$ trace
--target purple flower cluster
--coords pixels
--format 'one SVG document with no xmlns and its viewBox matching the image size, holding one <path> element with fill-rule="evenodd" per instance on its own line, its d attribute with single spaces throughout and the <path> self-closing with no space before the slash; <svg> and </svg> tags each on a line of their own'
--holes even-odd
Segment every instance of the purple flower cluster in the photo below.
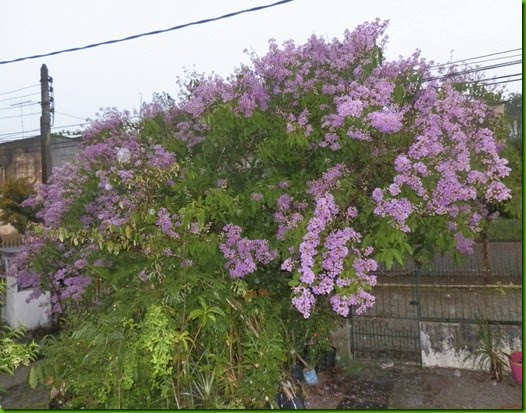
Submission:
<svg viewBox="0 0 526 413">
<path fill-rule="evenodd" d="M 85 138 L 89 145 L 95 140 L 102 138 L 116 130 L 120 129 L 124 125 L 130 122 L 131 118 L 131 113 L 128 111 L 120 111 L 116 108 L 105 108 L 101 113 L 97 113 L 97 119 L 91 122 L 87 129 L 84 132 Z"/>
<path fill-rule="evenodd" d="M 387 23 L 378 20 L 358 26 L 353 32 L 346 31 L 343 41 L 328 42 L 313 35 L 305 45 L 297 45 L 292 41 L 286 41 L 281 49 L 273 39 L 269 44 L 269 52 L 263 57 L 252 55 L 252 67 L 242 66 L 227 81 L 214 75 L 208 78 L 200 77 L 197 82 L 187 86 L 188 98 L 181 106 L 182 111 L 192 116 L 192 121 L 185 120 L 178 125 L 180 138 L 189 143 L 194 141 L 192 134 L 199 140 L 199 128 L 206 126 L 199 118 L 217 103 L 235 102 L 234 110 L 237 115 L 249 117 L 257 110 L 273 112 L 284 120 L 287 133 L 302 132 L 306 137 L 313 138 L 313 131 L 321 126 L 323 134 L 321 142 L 313 142 L 314 146 L 327 147 L 334 151 L 342 149 L 338 138 L 346 134 L 354 139 L 365 141 L 373 140 L 371 136 L 365 129 L 369 126 L 366 121 L 359 127 L 346 128 L 346 132 L 338 133 L 338 129 L 345 128 L 346 120 L 368 120 L 371 126 L 385 133 L 396 133 L 402 126 L 403 111 L 394 109 L 393 95 L 395 82 L 398 77 L 411 73 L 418 64 L 422 68 L 427 66 L 416 54 L 409 59 L 387 63 L 371 73 L 362 70 L 362 66 L 370 64 L 370 55 L 373 51 L 373 47 L 383 43 Z M 312 116 L 314 111 L 301 104 L 299 97 L 308 93 L 323 94 L 331 99 L 318 105 L 323 117 Z M 268 106 L 273 96 L 285 96 L 290 102 L 285 109 Z"/>
<path fill-rule="evenodd" d="M 225 179 L 217 179 L 216 182 L 216 187 L 219 188 L 223 189 L 227 188 L 227 180 Z"/>
<path fill-rule="evenodd" d="M 297 263 L 290 257 L 286 259 L 285 259 L 279 268 L 283 271 L 293 272 L 296 267 Z"/>
<path fill-rule="evenodd" d="M 279 240 L 284 240 L 287 232 L 295 228 L 303 221 L 304 217 L 301 213 L 305 208 L 305 204 L 301 202 L 293 202 L 293 198 L 286 194 L 279 196 L 277 203 L 278 210 L 274 214 L 274 218 L 278 225 L 278 229 L 276 237 Z"/>
<path fill-rule="evenodd" d="M 298 286 L 293 288 L 293 294 L 292 303 L 296 308 L 303 316 L 306 319 L 310 317 L 311 313 L 316 301 L 314 294 L 310 290 L 310 289 L 302 286 Z"/>
<path fill-rule="evenodd" d="M 363 290 L 364 286 L 376 284 L 376 278 L 368 273 L 377 269 L 376 261 L 366 257 L 372 253 L 371 247 L 362 252 L 358 246 L 362 238 L 361 234 L 349 227 L 329 231 L 322 246 L 322 235 L 338 214 L 339 210 L 331 194 L 326 193 L 321 198 L 317 199 L 313 216 L 308 222 L 307 231 L 299 247 L 299 260 L 297 270 L 300 276 L 301 285 L 293 289 L 293 304 L 305 318 L 309 318 L 316 301 L 316 296 L 333 294 L 331 300 L 334 311 L 346 316 L 351 305 L 359 305 L 358 311 L 363 311 L 374 303 L 374 298 Z M 350 258 L 352 252 L 353 266 L 358 278 L 353 280 L 345 270 L 346 259 Z M 282 264 L 281 269 L 292 272 L 296 269 L 296 263 L 292 258 L 288 258 Z M 361 285 L 359 294 L 344 293 L 351 284 Z M 314 271 L 319 255 L 321 255 L 320 265 L 321 271 Z M 358 212 L 353 208 L 349 208 L 351 217 Z"/>
<path fill-rule="evenodd" d="M 376 276 L 370 274 L 378 269 L 378 264 L 374 259 L 370 258 L 359 257 L 354 260 L 353 267 L 357 277 L 362 280 L 367 284 L 372 286 L 376 285 L 376 280 L 377 282 Z M 368 255 L 367 252 L 364 252 L 364 256 Z"/>
<path fill-rule="evenodd" d="M 376 203 L 376 207 L 374 210 L 375 214 L 383 217 L 387 216 L 393 218 L 395 226 L 403 232 L 409 232 L 410 229 L 405 222 L 414 211 L 415 210 L 414 205 L 406 198 L 394 199 L 384 199 L 384 193 L 377 187 L 373 192 L 372 196 Z"/>
<path fill-rule="evenodd" d="M 169 169 L 171 167 L 176 163 L 175 155 L 172 153 L 167 151 L 163 146 L 159 145 L 154 145 L 154 151 L 150 157 L 150 164 L 154 167 L 163 170 Z"/>
<path fill-rule="evenodd" d="M 302 132 L 306 137 L 310 136 L 313 130 L 313 126 L 308 122 L 310 113 L 308 109 L 304 109 L 297 117 L 292 113 L 287 114 L 287 133 Z"/>
<path fill-rule="evenodd" d="M 252 240 L 241 237 L 242 228 L 238 226 L 229 224 L 223 228 L 225 235 L 225 242 L 220 245 L 220 249 L 227 261 L 225 268 L 228 268 L 231 278 L 241 278 L 256 271 L 257 269 L 257 264 L 267 265 L 278 256 L 277 251 L 271 249 L 267 240 Z"/>
<path fill-rule="evenodd" d="M 330 302 L 334 311 L 344 317 L 348 317 L 351 307 L 356 307 L 356 314 L 363 314 L 366 310 L 374 305 L 375 301 L 375 297 L 369 293 L 362 289 L 358 289 L 360 290 L 355 294 L 346 295 L 342 294 L 336 294 L 331 297 Z"/>
<path fill-rule="evenodd" d="M 74 199 L 82 193 L 82 185 L 87 181 L 87 177 L 80 174 L 78 165 L 67 163 L 61 167 L 54 169 L 54 172 L 47 185 L 41 185 L 39 194 L 27 202 L 35 206 L 42 205 L 42 210 L 36 215 L 43 221 L 46 228 L 58 228 L 64 216 L 68 211 Z"/>
<path fill-rule="evenodd" d="M 460 253 L 464 254 L 469 255 L 473 254 L 473 249 L 474 241 L 471 239 L 465 238 L 465 236 L 460 232 L 458 232 L 454 234 L 454 238 L 456 243 L 456 248 Z"/>
<path fill-rule="evenodd" d="M 392 216 L 400 229 L 407 231 L 408 227 L 404 225 L 404 221 L 415 208 L 424 216 L 448 215 L 451 220 L 448 226 L 454 221 L 474 233 L 480 232 L 481 227 L 480 203 L 476 200 L 482 199 L 486 202 L 501 202 L 511 197 L 510 191 L 502 182 L 502 178 L 508 175 L 510 170 L 505 159 L 499 157 L 494 134 L 488 129 L 482 126 L 482 120 L 490 116 L 490 109 L 480 102 L 458 93 L 451 85 L 445 83 L 440 95 L 432 84 L 421 92 L 414 106 L 416 113 L 415 127 L 416 137 L 406 152 L 401 154 L 396 158 L 394 166 L 397 173 L 392 184 L 387 188 L 392 199 L 383 199 L 383 193 L 373 193 L 373 198 L 377 203 L 376 213 L 382 216 Z M 454 237 L 459 251 L 470 252 L 470 247 L 467 241 L 456 233 Z M 403 188 L 412 192 L 415 196 L 412 203 L 405 198 L 395 199 L 402 196 Z M 473 215 L 480 218 L 473 220 Z M 406 196 L 411 192 L 404 192 Z"/>
<path fill-rule="evenodd" d="M 69 298 L 76 300 L 81 298 L 92 281 L 88 274 L 89 263 L 85 258 L 91 249 L 89 245 L 79 252 L 72 249 L 67 249 L 62 245 L 58 246 L 64 257 L 58 260 L 54 259 L 56 269 L 44 274 L 37 273 L 31 266 L 32 257 L 41 254 L 43 249 L 47 248 L 57 242 L 49 238 L 40 238 L 29 232 L 25 236 L 25 242 L 19 254 L 15 256 L 11 263 L 10 273 L 16 277 L 19 288 L 32 288 L 28 301 L 39 297 L 42 293 L 42 275 L 46 278 L 48 285 L 45 289 L 53 292 L 51 299 L 51 312 L 61 312 L 62 308 L 61 302 Z M 40 257 L 40 263 L 47 263 L 47 257 Z M 72 258 L 71 265 L 67 264 L 68 256 Z"/>
<path fill-rule="evenodd" d="M 335 166 L 329 169 L 317 180 L 308 182 L 309 188 L 307 192 L 311 195 L 316 198 L 323 197 L 325 193 L 329 191 L 334 188 L 337 183 L 339 178 L 343 176 L 347 171 L 346 165 L 341 164 L 336 164 Z"/>
<path fill-rule="evenodd" d="M 140 109 L 140 116 L 144 119 L 149 119 L 154 118 L 159 115 L 165 117 L 166 113 L 165 109 L 160 103 L 156 102 L 152 102 L 150 103 L 146 102 L 144 103 L 143 103 Z"/>
<path fill-rule="evenodd" d="M 180 226 L 180 222 L 179 217 L 175 214 L 171 215 L 165 207 L 159 209 L 157 213 L 157 219 L 156 224 L 161 230 L 165 234 L 172 238 L 178 238 L 179 234 L 173 230 L 175 227 Z"/>
<path fill-rule="evenodd" d="M 343 271 L 344 265 L 344 259 L 348 256 L 349 250 L 346 245 L 352 238 L 356 239 L 358 235 L 354 230 L 349 227 L 347 227 L 342 230 L 331 231 L 331 233 L 326 237 L 324 246 L 326 251 L 322 255 L 322 269 L 325 270 L 325 276 L 329 277 L 333 279 Z M 331 291 L 327 291 L 324 293 L 328 293 Z"/>
<path fill-rule="evenodd" d="M 339 210 L 331 194 L 326 194 L 325 196 L 318 199 L 316 203 L 313 217 L 309 221 L 307 227 L 307 231 L 299 247 L 300 257 L 300 267 L 297 271 L 301 274 L 300 279 L 302 283 L 310 285 L 314 282 L 316 275 L 313 270 L 317 248 L 320 243 L 320 235 L 325 229 L 329 223 L 333 221 Z"/>
<path fill-rule="evenodd" d="M 345 96 L 343 97 L 335 99 L 336 109 L 338 116 L 343 117 L 348 117 L 348 116 L 357 118 L 361 116 L 364 108 L 364 104 L 359 100 L 354 100 L 349 96 Z"/>
<path fill-rule="evenodd" d="M 33 255 L 39 254 L 49 240 L 42 238 L 38 238 L 31 233 L 27 233 L 24 237 L 24 243 L 19 253 L 10 260 L 9 275 L 16 276 L 17 278 L 18 287 L 22 289 L 29 288 L 34 289 L 34 295 L 36 299 L 41 295 L 40 284 L 40 275 L 32 269 L 29 264 Z"/>
<path fill-rule="evenodd" d="M 383 133 L 389 134 L 398 132 L 402 127 L 402 118 L 401 113 L 396 112 L 392 111 L 376 111 L 368 114 L 367 118 L 370 122 L 371 126 Z"/>
<path fill-rule="evenodd" d="M 321 256 L 321 271 L 316 274 L 312 281 L 301 278 L 302 286 L 297 291 L 295 304 L 297 308 L 305 317 L 309 316 L 317 295 L 331 295 L 330 301 L 335 312 L 347 317 L 351 305 L 359 306 L 357 311 L 364 311 L 374 303 L 374 298 L 363 290 L 369 286 L 374 286 L 377 278 L 369 273 L 377 269 L 377 264 L 375 260 L 366 257 L 374 252 L 370 247 L 363 251 L 358 246 L 362 238 L 360 234 L 348 226 L 340 230 L 332 230 L 325 239 Z M 345 264 L 347 259 L 351 260 L 355 275 L 351 275 Z M 352 288 L 348 289 L 353 285 L 359 285 L 358 294 L 354 293 Z M 315 254 L 308 257 L 307 263 L 315 262 Z M 289 266 L 290 261 L 285 261 L 282 266 L 282 270 Z M 285 269 L 294 270 L 293 266 Z M 301 273 L 301 268 L 297 271 Z"/>
<path fill-rule="evenodd" d="M 367 132 L 355 127 L 350 127 L 347 131 L 347 136 L 352 139 L 359 141 L 365 142 L 369 142 L 373 141 L 373 139 L 371 135 Z"/>
<path fill-rule="evenodd" d="M 323 148 L 325 147 L 329 147 L 332 151 L 338 151 L 341 147 L 340 143 L 339 142 L 339 135 L 333 132 L 329 132 L 324 135 L 324 139 L 319 143 L 319 146 Z"/>
</svg>

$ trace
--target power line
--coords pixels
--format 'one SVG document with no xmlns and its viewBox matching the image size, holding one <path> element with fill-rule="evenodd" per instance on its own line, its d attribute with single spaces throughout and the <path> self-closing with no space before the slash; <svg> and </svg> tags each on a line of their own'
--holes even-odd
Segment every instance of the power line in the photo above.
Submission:
<svg viewBox="0 0 526 413">
<path fill-rule="evenodd" d="M 40 93 L 36 92 L 38 93 L 35 93 L 24 95 L 8 98 L 1 99 L 0 102 L 11 100 L 27 97 L 31 96 L 40 95 Z"/>
<path fill-rule="evenodd" d="M 455 84 L 478 84 L 482 86 L 488 86 L 498 84 L 502 84 L 520 81 L 522 81 L 522 77 L 518 79 L 511 79 L 495 82 L 493 82 L 494 80 L 504 78 L 508 78 L 513 76 L 509 75 L 507 76 L 501 76 L 493 78 L 473 80 L 464 82 L 455 82 Z M 487 82 L 492 82 L 490 83 L 485 83 Z"/>
<path fill-rule="evenodd" d="M 29 86 L 20 88 L 15 90 L 0 93 L 0 96 L 9 94 L 18 92 L 24 90 L 32 88 L 37 86 L 41 86 L 38 84 L 34 84 Z"/>
<path fill-rule="evenodd" d="M 523 55 L 521 54 L 513 54 L 515 55 L 511 55 L 499 57 L 488 59 L 481 60 L 469 63 L 470 66 L 476 65 L 480 63 L 482 63 L 499 60 L 507 59 L 511 58 L 520 57 Z M 449 64 L 445 64 L 444 67 L 447 66 L 452 66 Z"/>
<path fill-rule="evenodd" d="M 507 62 L 491 65 L 473 68 L 469 68 L 465 70 L 445 74 L 425 79 L 423 80 L 426 81 L 439 80 L 452 77 L 459 76 L 472 73 L 488 70 L 496 69 L 509 66 L 516 65 L 522 63 L 522 60 L 514 60 L 516 61 Z"/>
<path fill-rule="evenodd" d="M 477 56 L 476 57 L 468 58 L 442 64 L 437 64 L 433 66 L 429 67 L 432 68 L 444 66 L 451 65 L 453 64 L 466 62 L 472 60 L 476 60 L 481 58 L 494 56 L 502 54 L 504 54 L 517 51 L 522 50 L 522 48 L 515 48 L 517 49 L 512 49 L 504 51 L 489 54 Z"/>
<path fill-rule="evenodd" d="M 51 129 L 55 129 L 66 128 L 70 127 L 83 126 L 87 124 L 88 123 L 80 123 L 76 124 L 66 125 L 52 127 Z M 13 132 L 0 134 L 0 137 L 12 136 L 21 133 L 20 131 L 16 132 Z M 39 132 L 40 132 L 40 129 L 33 129 L 35 130 L 24 131 L 24 133 Z"/>
<path fill-rule="evenodd" d="M 37 114 L 40 114 L 40 112 L 32 112 L 34 113 L 23 114 L 10 116 L 0 117 L 0 121 L 2 119 L 6 119 L 17 118 L 24 117 Z"/>
<path fill-rule="evenodd" d="M 488 86 L 500 84 L 512 83 L 513 82 L 522 81 L 522 78 L 518 79 L 513 79 L 505 81 L 502 81 L 490 83 L 482 83 L 483 86 Z"/>
<path fill-rule="evenodd" d="M 456 72 L 449 73 L 445 75 L 446 77 L 466 74 L 478 72 L 488 70 L 496 69 L 509 66 L 517 65 L 522 63 L 522 60 L 514 60 L 516 61 L 507 62 L 496 64 L 478 67 L 470 68 Z"/>
<path fill-rule="evenodd" d="M 10 149 L 14 150 L 19 149 L 23 149 L 27 152 L 31 153 L 32 152 L 40 152 L 41 146 L 39 142 L 38 144 L 22 145 L 11 145 Z M 58 149 L 70 148 L 75 147 L 79 147 L 81 142 L 62 142 L 52 144 L 51 147 L 53 150 Z M 17 143 L 23 139 L 6 142 L 0 143 L 0 145 L 11 143 Z"/>
<path fill-rule="evenodd" d="M 490 78 L 478 79 L 469 80 L 464 82 L 459 82 L 457 83 L 469 84 L 478 83 L 482 82 L 491 81 L 491 82 L 498 79 L 510 78 L 513 77 L 522 76 L 522 73 L 517 73 L 515 74 L 511 74 L 494 77 Z"/>
<path fill-rule="evenodd" d="M 140 34 L 129 36 L 123 38 L 106 41 L 73 48 L 67 49 L 36 55 L 18 58 L 10 60 L 0 61 L 0 64 L 7 64 L 26 60 L 33 59 L 71 52 L 93 48 L 104 45 L 112 44 L 136 39 L 142 37 L 155 35 L 188 27 L 190 26 L 203 24 L 228 18 L 245 13 L 252 12 L 274 7 L 280 5 L 294 1 L 295 0 L 282 0 L 269 5 L 261 6 L 230 13 L 217 17 L 205 19 L 184 24 L 165 29 L 157 30 Z"/>
<path fill-rule="evenodd" d="M 83 122 L 85 123 L 80 123 L 76 124 L 66 125 L 53 127 L 50 129 L 55 129 L 62 128 L 78 126 L 82 126 L 87 124 L 87 122 Z"/>
<path fill-rule="evenodd" d="M 86 118 L 82 118 L 74 115 L 72 115 L 65 113 L 57 111 L 54 112 L 57 114 L 59 114 L 73 118 L 86 121 Z"/>
<path fill-rule="evenodd" d="M 40 103 L 38 102 L 31 102 L 33 103 L 28 103 L 23 105 L 17 106 L 17 104 L 14 104 L 9 107 L 4 108 L 0 108 L 0 111 L 7 110 L 11 110 L 18 109 L 21 107 L 26 107 L 30 106 L 37 105 Z"/>
</svg>

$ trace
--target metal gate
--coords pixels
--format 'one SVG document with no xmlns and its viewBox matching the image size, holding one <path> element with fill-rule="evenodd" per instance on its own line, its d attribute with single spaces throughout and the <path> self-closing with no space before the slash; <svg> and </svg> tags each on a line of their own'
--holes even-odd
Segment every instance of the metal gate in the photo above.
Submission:
<svg viewBox="0 0 526 413">
<path fill-rule="evenodd" d="M 420 316 L 418 283 L 412 282 L 402 284 L 378 285 L 374 287 L 373 294 L 376 298 L 376 304 L 364 314 L 360 315 L 353 312 L 350 318 L 350 333 L 351 351 L 355 359 L 363 359 L 381 362 L 391 361 L 398 363 L 417 365 L 422 365 L 419 322 Z"/>
</svg>

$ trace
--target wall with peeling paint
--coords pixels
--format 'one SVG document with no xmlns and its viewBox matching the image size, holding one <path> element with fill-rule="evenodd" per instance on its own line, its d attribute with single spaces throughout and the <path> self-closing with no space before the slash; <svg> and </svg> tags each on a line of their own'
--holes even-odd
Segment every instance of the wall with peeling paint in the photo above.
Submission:
<svg viewBox="0 0 526 413">
<path fill-rule="evenodd" d="M 487 366 L 479 366 L 478 362 L 474 364 L 473 354 L 479 347 L 479 325 L 470 323 L 450 323 L 428 322 L 420 322 L 420 338 L 423 367 L 439 367 L 458 368 L 474 370 L 485 370 Z M 502 336 L 498 344 L 498 348 L 505 353 L 510 354 L 515 351 L 521 351 L 522 347 L 522 327 L 517 325 L 491 325 L 494 337 Z"/>
</svg>

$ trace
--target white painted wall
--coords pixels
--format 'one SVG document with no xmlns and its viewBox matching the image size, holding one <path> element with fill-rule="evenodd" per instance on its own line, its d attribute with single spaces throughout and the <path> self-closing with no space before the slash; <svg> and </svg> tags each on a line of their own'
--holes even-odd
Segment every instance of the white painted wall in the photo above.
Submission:
<svg viewBox="0 0 526 413">
<path fill-rule="evenodd" d="M 434 345 L 435 349 L 431 348 L 431 339 L 430 334 L 420 330 L 420 337 L 422 360 L 422 366 L 425 367 L 460 368 L 465 369 L 472 369 L 473 365 L 472 361 L 468 360 L 464 362 L 465 358 L 473 354 L 464 348 L 458 349 L 451 345 L 451 342 L 449 337 L 439 341 L 438 342 L 439 349 L 436 349 L 436 344 Z"/>
<path fill-rule="evenodd" d="M 50 324 L 49 309 L 50 311 L 50 293 L 45 293 L 38 298 L 27 302 L 31 292 L 31 290 L 17 291 L 16 280 L 14 277 L 6 277 L 6 290 L 4 314 L 4 320 L 9 326 L 14 327 L 22 325 L 29 330 L 41 327 L 48 327 Z"/>
<path fill-rule="evenodd" d="M 46 292 L 37 299 L 27 302 L 32 290 L 26 290 L 18 291 L 18 289 L 15 277 L 6 275 L 6 290 L 3 299 L 2 318 L 5 323 L 14 328 L 21 325 L 30 330 L 42 327 L 48 327 L 50 324 L 50 294 Z M 5 271 L 8 272 L 9 266 L 9 261 L 7 256 L 2 256 Z"/>
<path fill-rule="evenodd" d="M 477 324 L 470 325 L 466 324 L 454 323 L 420 322 L 420 341 L 423 367 L 432 367 L 455 368 L 471 370 L 487 370 L 488 365 L 479 365 L 478 360 L 474 365 L 472 356 L 473 350 L 477 350 L 480 345 L 475 335 L 479 328 Z M 504 332 L 503 338 L 499 343 L 499 349 L 508 354 L 522 349 L 522 329 L 517 326 L 501 326 Z M 511 370 L 506 363 L 506 370 L 509 374 Z"/>
<path fill-rule="evenodd" d="M 429 368 L 435 367 L 487 371 L 487 366 L 473 365 L 473 358 L 468 358 L 480 345 L 478 336 L 479 324 L 437 322 L 421 321 L 419 324 L 422 367 Z M 517 325 L 500 325 L 503 335 L 502 339 L 499 344 L 499 349 L 508 354 L 522 350 L 522 327 Z M 332 335 L 332 344 L 338 349 L 338 353 L 351 361 L 353 357 L 351 345 L 351 322 L 347 319 Z M 511 370 L 506 362 L 505 372 L 510 374 Z"/>
</svg>

